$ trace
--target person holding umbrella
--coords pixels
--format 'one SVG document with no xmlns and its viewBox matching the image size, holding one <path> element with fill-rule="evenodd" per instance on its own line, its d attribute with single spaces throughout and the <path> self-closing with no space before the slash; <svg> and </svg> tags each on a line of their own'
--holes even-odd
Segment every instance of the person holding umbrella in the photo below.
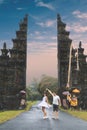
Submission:
<svg viewBox="0 0 87 130">
<path fill-rule="evenodd" d="M 26 106 L 26 91 L 22 90 L 20 92 L 20 105 L 19 109 L 24 109 Z"/>
</svg>

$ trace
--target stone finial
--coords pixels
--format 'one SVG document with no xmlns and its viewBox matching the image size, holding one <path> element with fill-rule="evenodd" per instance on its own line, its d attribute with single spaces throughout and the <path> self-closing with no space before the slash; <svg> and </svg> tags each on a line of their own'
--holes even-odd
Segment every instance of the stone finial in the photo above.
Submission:
<svg viewBox="0 0 87 130">
<path fill-rule="evenodd" d="M 61 21 L 61 18 L 59 14 L 57 14 L 58 21 Z"/>
<path fill-rule="evenodd" d="M 3 48 L 4 49 L 6 49 L 6 43 L 4 41 Z"/>
<path fill-rule="evenodd" d="M 83 47 L 82 46 L 81 40 L 79 43 L 79 48 Z"/>
</svg>

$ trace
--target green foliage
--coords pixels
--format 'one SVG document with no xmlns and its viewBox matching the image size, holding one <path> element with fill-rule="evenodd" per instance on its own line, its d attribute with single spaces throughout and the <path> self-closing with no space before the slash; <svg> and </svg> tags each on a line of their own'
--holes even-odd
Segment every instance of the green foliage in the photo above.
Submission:
<svg viewBox="0 0 87 130">
<path fill-rule="evenodd" d="M 48 88 L 52 91 L 58 92 L 58 83 L 57 78 L 52 77 L 48 76 L 44 76 L 44 78 L 43 76 L 38 86 L 38 90 L 42 95 L 43 93 L 46 89 L 47 88 Z"/>
<path fill-rule="evenodd" d="M 53 91 L 57 93 L 58 91 L 58 83 L 57 78 L 56 78 L 49 76 L 43 75 L 40 81 L 38 83 L 36 79 L 34 79 L 31 85 L 26 88 L 27 96 L 27 100 L 41 100 L 42 97 L 44 93 L 45 90 L 46 92 L 46 88 L 49 88 L 53 93 Z M 48 96 L 51 101 L 52 101 L 52 98 L 50 94 L 48 92 L 47 94 Z"/>
<path fill-rule="evenodd" d="M 39 93 L 37 87 L 38 89 L 38 83 L 36 79 L 34 79 L 32 85 L 31 85 L 26 88 L 27 96 L 27 100 L 40 100 L 41 98 L 41 94 Z"/>
<path fill-rule="evenodd" d="M 49 88 L 53 93 L 53 91 L 57 93 L 58 91 L 58 82 L 57 78 L 56 78 L 49 76 L 43 76 L 40 82 L 39 81 L 38 90 L 41 94 L 42 96 L 45 90 L 46 92 L 46 88 Z M 52 99 L 51 95 L 47 92 L 48 97 L 51 102 L 52 100 Z"/>
<path fill-rule="evenodd" d="M 27 100 L 39 100 L 41 96 L 39 92 L 37 91 L 32 90 L 32 88 L 27 88 Z"/>
</svg>

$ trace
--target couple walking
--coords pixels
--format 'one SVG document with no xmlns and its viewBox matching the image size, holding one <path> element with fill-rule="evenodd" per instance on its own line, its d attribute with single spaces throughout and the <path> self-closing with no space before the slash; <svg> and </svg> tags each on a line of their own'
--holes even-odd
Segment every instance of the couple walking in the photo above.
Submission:
<svg viewBox="0 0 87 130">
<path fill-rule="evenodd" d="M 46 91 L 47 91 L 52 95 L 53 99 L 53 104 L 52 102 L 53 106 L 53 117 L 54 119 L 58 119 L 58 113 L 59 105 L 61 105 L 60 97 L 54 92 L 51 92 L 47 87 Z M 42 107 L 42 111 L 44 115 L 43 118 L 43 119 L 47 119 L 48 118 L 46 108 L 49 108 L 50 106 L 48 102 L 48 98 L 45 92 L 44 95 L 44 96 L 41 102 L 41 103 L 37 106 Z"/>
</svg>

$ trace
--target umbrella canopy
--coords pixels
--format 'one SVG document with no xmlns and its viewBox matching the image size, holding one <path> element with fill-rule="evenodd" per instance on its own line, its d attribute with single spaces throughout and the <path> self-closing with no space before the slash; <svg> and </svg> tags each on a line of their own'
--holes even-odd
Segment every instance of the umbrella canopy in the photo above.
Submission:
<svg viewBox="0 0 87 130">
<path fill-rule="evenodd" d="M 69 91 L 65 91 L 61 93 L 64 95 L 69 95 L 70 94 Z"/>
<path fill-rule="evenodd" d="M 71 92 L 76 93 L 80 93 L 80 90 L 76 89 L 75 89 Z"/>
</svg>

